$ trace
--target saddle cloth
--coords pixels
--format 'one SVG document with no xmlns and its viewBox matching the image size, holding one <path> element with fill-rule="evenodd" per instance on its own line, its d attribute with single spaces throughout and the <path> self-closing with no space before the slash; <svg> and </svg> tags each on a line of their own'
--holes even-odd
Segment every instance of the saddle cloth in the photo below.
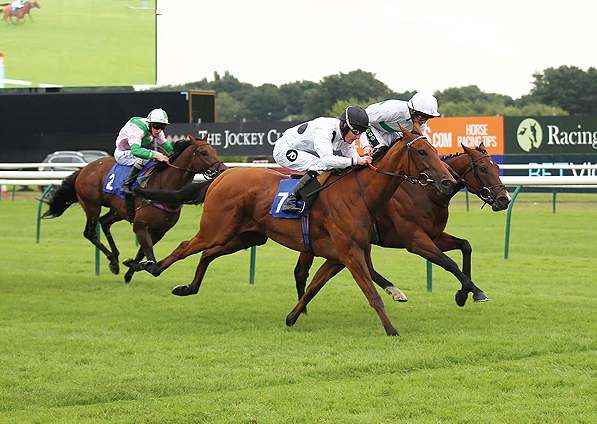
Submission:
<svg viewBox="0 0 597 424">
<path fill-rule="evenodd" d="M 123 165 L 116 163 L 111 169 L 107 175 L 104 181 L 103 188 L 103 192 L 111 194 L 115 194 L 124 199 L 126 198 L 119 193 L 120 190 L 132 167 L 132 166 Z M 155 164 L 155 161 L 149 161 L 143 168 L 139 174 L 139 178 L 144 178 L 143 176 L 149 168 Z M 137 183 L 136 181 L 132 186 L 133 189 Z"/>
<path fill-rule="evenodd" d="M 280 180 L 277 192 L 274 198 L 270 213 L 273 217 L 282 218 L 296 219 L 302 216 L 298 214 L 289 214 L 282 212 L 282 208 L 287 198 L 293 191 L 299 180 L 295 178 L 288 178 Z M 303 205 L 303 201 L 299 199 L 299 205 Z"/>
</svg>

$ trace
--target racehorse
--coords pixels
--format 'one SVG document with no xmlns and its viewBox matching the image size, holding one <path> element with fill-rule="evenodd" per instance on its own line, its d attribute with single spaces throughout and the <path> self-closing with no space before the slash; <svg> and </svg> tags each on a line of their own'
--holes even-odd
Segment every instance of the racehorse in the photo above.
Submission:
<svg viewBox="0 0 597 424">
<path fill-rule="evenodd" d="M 87 217 L 84 236 L 104 253 L 109 262 L 109 269 L 114 275 L 119 273 L 119 253 L 110 231 L 112 224 L 125 219 L 131 221 L 127 213 L 126 201 L 117 195 L 103 192 L 104 180 L 116 162 L 113 157 L 98 159 L 66 178 L 49 200 L 49 209 L 41 218 L 51 218 L 60 216 L 70 205 L 78 201 L 83 208 Z M 207 134 L 200 142 L 189 135 L 190 140 L 174 143 L 174 152 L 170 158 L 171 164 L 163 162 L 157 164 L 153 173 L 147 181 L 147 188 L 171 190 L 179 189 L 191 181 L 196 173 L 203 172 L 206 178 L 212 178 L 226 168 L 217 155 L 216 151 L 207 141 Z M 156 262 L 153 247 L 179 219 L 181 204 L 171 203 L 150 207 L 150 203 L 141 199 L 135 199 L 136 212 L 132 221 L 133 229 L 139 242 L 140 248 L 135 258 L 126 261 L 137 262 L 146 257 L 148 261 Z M 95 232 L 98 220 L 111 249 L 103 245 Z M 125 276 L 126 283 L 131 280 L 134 271 L 130 268 Z M 108 212 L 100 217 L 102 206 L 110 208 Z"/>
<path fill-rule="evenodd" d="M 399 335 L 385 312 L 383 301 L 372 284 L 368 264 L 370 260 L 370 235 L 375 215 L 391 197 L 398 186 L 406 179 L 432 184 L 440 193 L 448 193 L 455 181 L 426 137 L 401 128 L 405 138 L 387 151 L 385 155 L 376 161 L 376 168 L 351 168 L 346 174 L 330 176 L 309 212 L 309 219 L 311 247 L 314 254 L 342 264 L 347 267 L 381 320 L 387 335 Z M 306 251 L 301 220 L 274 218 L 269 212 L 280 181 L 287 177 L 274 170 L 250 168 L 236 168 L 224 172 L 211 183 L 206 193 L 199 231 L 190 241 L 183 241 L 170 255 L 153 265 L 147 265 L 142 268 L 157 276 L 177 261 L 199 252 L 203 252 L 191 285 L 174 287 L 173 294 L 184 296 L 197 293 L 209 263 L 220 256 L 256 245 L 263 245 L 269 237 L 280 244 L 297 251 Z M 146 197 L 154 198 L 149 192 Z M 287 320 L 288 325 L 295 324 Z"/>
<path fill-rule="evenodd" d="M 473 292 L 473 300 L 477 302 L 489 300 L 483 291 L 477 288 L 471 280 L 471 246 L 467 240 L 458 238 L 443 231 L 447 224 L 449 202 L 458 191 L 466 187 L 471 193 L 475 194 L 495 211 L 506 210 L 511 199 L 499 176 L 499 168 L 482 144 L 473 149 L 462 145 L 464 152 L 441 158 L 457 181 L 450 193 L 440 194 L 421 185 L 401 184 L 392 197 L 379 214 L 379 219 L 374 228 L 374 236 L 372 243 L 382 247 L 403 248 L 422 257 L 452 273 L 461 282 L 461 288 L 456 294 L 455 299 L 458 306 L 464 306 L 469 292 Z M 314 257 L 308 253 L 301 253 L 294 271 L 298 298 L 301 299 L 305 292 L 305 286 Z M 397 301 L 407 301 L 406 295 L 371 267 L 370 271 L 374 281 Z M 442 252 L 461 249 L 463 260 L 463 271 L 453 260 Z"/>
<path fill-rule="evenodd" d="M 9 21 L 14 24 L 18 24 L 21 19 L 25 22 L 25 15 L 29 16 L 31 21 L 33 21 L 32 17 L 30 12 L 32 8 L 37 8 L 41 9 L 41 7 L 37 1 L 29 1 L 15 12 L 14 13 L 10 4 L 4 7 L 3 11 L 4 17 L 3 15 L 3 20 L 8 22 Z M 17 19 L 16 23 L 12 21 L 15 16 Z"/>
</svg>

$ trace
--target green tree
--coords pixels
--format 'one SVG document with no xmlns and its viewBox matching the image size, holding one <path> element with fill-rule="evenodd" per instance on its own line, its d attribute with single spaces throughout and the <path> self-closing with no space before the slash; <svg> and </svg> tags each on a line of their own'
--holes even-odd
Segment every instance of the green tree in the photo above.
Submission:
<svg viewBox="0 0 597 424">
<path fill-rule="evenodd" d="M 532 74 L 535 79 L 533 83 L 534 86 L 527 100 L 555 107 L 559 107 L 571 114 L 597 114 L 597 71 L 594 67 L 589 68 L 586 72 L 579 68 L 574 66 L 561 66 L 557 68 L 550 67 L 546 69 L 541 73 Z"/>
</svg>

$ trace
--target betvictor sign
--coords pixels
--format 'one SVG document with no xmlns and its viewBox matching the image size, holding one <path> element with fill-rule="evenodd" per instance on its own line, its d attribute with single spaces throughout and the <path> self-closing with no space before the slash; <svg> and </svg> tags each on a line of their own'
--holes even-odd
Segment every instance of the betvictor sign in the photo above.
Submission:
<svg viewBox="0 0 597 424">
<path fill-rule="evenodd" d="M 208 133 L 208 141 L 217 151 L 220 156 L 264 156 L 272 154 L 274 144 L 286 129 L 299 123 L 297 122 L 247 122 L 243 123 L 210 123 L 188 124 L 173 124 L 168 126 L 165 133 L 169 141 L 174 141 L 187 138 L 189 134 L 198 139 L 202 139 Z"/>
</svg>

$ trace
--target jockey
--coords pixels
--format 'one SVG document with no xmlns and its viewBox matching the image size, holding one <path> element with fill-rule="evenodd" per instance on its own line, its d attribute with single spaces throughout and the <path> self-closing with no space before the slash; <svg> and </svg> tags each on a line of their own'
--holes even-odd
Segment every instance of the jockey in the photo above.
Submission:
<svg viewBox="0 0 597 424">
<path fill-rule="evenodd" d="M 408 130 L 412 131 L 414 123 L 418 123 L 423 134 L 427 127 L 426 122 L 434 117 L 439 116 L 437 99 L 433 95 L 422 93 L 416 93 L 409 101 L 395 100 L 388 100 L 375 104 L 369 105 L 366 109 L 370 122 L 370 127 L 363 136 L 360 137 L 360 143 L 362 147 L 371 145 L 375 148 L 383 146 L 390 147 L 395 140 L 401 137 L 399 124 Z"/>
<path fill-rule="evenodd" d="M 278 165 L 297 171 L 307 172 L 298 182 L 294 190 L 288 197 L 282 209 L 283 212 L 302 214 L 304 207 L 297 205 L 300 198 L 299 191 L 322 172 L 331 169 L 340 169 L 355 165 L 366 165 L 371 163 L 371 148 L 365 151 L 365 156 L 359 156 L 354 142 L 368 127 L 369 121 L 365 110 L 357 106 L 348 106 L 339 118 L 327 117 L 320 117 L 288 129 L 284 133 L 276 142 L 273 151 L 273 156 Z M 335 155 L 333 151 L 340 151 L 344 156 Z"/>
<path fill-rule="evenodd" d="M 28 1 L 29 0 L 14 0 L 11 4 L 13 14 L 14 13 L 16 13 L 18 9 L 24 6 Z"/>
<path fill-rule="evenodd" d="M 137 117 L 133 117 L 122 127 L 116 140 L 116 148 L 114 154 L 117 163 L 124 165 L 133 165 L 120 191 L 120 194 L 127 195 L 132 195 L 131 185 L 134 183 L 138 174 L 146 163 L 151 160 L 168 162 L 168 156 L 156 151 L 150 150 L 152 143 L 161 145 L 168 154 L 173 153 L 173 147 L 166 139 L 163 133 L 164 128 L 169 124 L 168 116 L 164 110 L 159 108 L 151 111 L 147 118 Z"/>
</svg>

